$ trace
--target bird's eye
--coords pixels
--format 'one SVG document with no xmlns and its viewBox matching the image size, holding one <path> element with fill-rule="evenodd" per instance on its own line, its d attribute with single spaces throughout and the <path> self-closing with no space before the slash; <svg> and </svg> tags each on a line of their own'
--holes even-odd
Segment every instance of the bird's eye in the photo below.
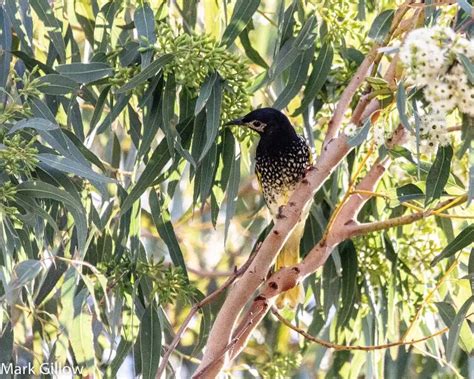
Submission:
<svg viewBox="0 0 474 379">
<path fill-rule="evenodd" d="M 253 126 L 258 127 L 261 125 L 261 122 L 257 121 L 254 121 L 253 124 Z"/>
</svg>

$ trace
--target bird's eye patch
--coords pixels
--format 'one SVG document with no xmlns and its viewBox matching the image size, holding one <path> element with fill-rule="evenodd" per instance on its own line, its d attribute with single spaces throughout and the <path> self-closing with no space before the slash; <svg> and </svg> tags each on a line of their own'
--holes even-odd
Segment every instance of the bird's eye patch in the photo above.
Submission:
<svg viewBox="0 0 474 379">
<path fill-rule="evenodd" d="M 260 121 L 254 121 L 253 124 L 253 126 L 258 127 L 261 125 Z"/>
</svg>

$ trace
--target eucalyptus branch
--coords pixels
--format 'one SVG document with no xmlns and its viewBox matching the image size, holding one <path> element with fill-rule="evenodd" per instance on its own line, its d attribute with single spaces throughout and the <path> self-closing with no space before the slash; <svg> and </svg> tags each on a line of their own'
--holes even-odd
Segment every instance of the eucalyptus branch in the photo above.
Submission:
<svg viewBox="0 0 474 379">
<path fill-rule="evenodd" d="M 369 223 L 357 224 L 350 226 L 349 236 L 352 237 L 363 235 L 374 232 L 388 229 L 399 226 L 407 225 L 430 216 L 434 216 L 439 215 L 438 210 L 445 210 L 445 207 L 451 205 L 450 208 L 464 203 L 467 199 L 467 195 L 462 195 L 464 196 L 454 198 L 455 202 L 451 199 L 445 201 L 438 204 L 435 208 L 416 212 L 407 215 L 396 217 L 381 221 L 377 221 Z"/>
<path fill-rule="evenodd" d="M 248 268 L 257 254 L 259 248 L 258 246 L 251 254 L 245 263 L 230 276 L 223 285 L 200 301 L 194 304 L 191 309 L 186 318 L 181 325 L 173 340 L 169 346 L 162 359 L 155 378 L 161 378 L 162 374 L 163 374 L 169 359 L 171 355 L 176 348 L 193 317 L 203 307 L 213 301 L 231 285 L 235 282 L 235 280 L 245 272 Z"/>
<path fill-rule="evenodd" d="M 384 350 L 393 347 L 405 345 L 411 345 L 429 340 L 430 339 L 446 333 L 450 328 L 446 327 L 434 333 L 424 337 L 407 341 L 403 339 L 390 343 L 378 345 L 369 345 L 365 346 L 357 345 L 343 345 L 335 344 L 330 342 L 313 336 L 304 330 L 294 325 L 282 316 L 275 307 L 272 307 L 272 312 L 278 320 L 288 327 L 302 336 L 307 340 L 318 344 L 325 347 L 333 349 L 337 351 L 363 351 Z"/>
</svg>

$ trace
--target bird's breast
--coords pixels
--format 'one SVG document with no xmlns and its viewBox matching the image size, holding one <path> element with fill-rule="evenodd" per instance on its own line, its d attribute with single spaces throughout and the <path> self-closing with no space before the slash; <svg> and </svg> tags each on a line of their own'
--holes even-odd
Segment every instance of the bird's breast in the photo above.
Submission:
<svg viewBox="0 0 474 379">
<path fill-rule="evenodd" d="M 309 149 L 304 140 L 300 139 L 289 145 L 286 149 L 268 154 L 257 151 L 256 160 L 256 171 L 263 193 L 266 203 L 272 215 L 277 216 L 279 207 L 287 203 L 298 182 L 304 177 L 307 168 L 310 164 L 310 158 Z"/>
</svg>

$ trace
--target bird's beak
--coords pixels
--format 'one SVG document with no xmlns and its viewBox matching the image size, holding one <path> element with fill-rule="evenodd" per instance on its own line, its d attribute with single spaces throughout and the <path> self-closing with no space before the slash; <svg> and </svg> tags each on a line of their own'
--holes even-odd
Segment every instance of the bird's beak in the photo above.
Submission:
<svg viewBox="0 0 474 379">
<path fill-rule="evenodd" d="M 237 125 L 243 125 L 244 123 L 242 118 L 237 118 L 239 119 L 235 119 L 228 122 L 224 124 L 224 126 Z"/>
</svg>

